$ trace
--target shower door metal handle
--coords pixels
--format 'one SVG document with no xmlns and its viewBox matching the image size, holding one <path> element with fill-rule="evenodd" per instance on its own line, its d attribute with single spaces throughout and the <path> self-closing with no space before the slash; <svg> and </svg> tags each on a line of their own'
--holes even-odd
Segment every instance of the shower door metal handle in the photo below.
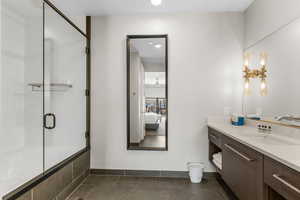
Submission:
<svg viewBox="0 0 300 200">
<path fill-rule="evenodd" d="M 50 129 L 50 130 L 55 128 L 56 126 L 56 118 L 55 114 L 51 113 L 48 113 L 44 115 L 44 128 L 49 129 Z M 50 118 L 52 118 L 52 126 L 48 126 L 47 124 L 48 118 L 52 117 Z"/>
</svg>

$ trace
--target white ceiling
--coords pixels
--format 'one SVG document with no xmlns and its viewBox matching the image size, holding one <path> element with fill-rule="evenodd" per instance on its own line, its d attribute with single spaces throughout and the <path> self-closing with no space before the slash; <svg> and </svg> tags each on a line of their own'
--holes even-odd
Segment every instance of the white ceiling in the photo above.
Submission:
<svg viewBox="0 0 300 200">
<path fill-rule="evenodd" d="M 161 59 L 165 57 L 165 39 L 163 38 L 150 38 L 146 39 L 131 39 L 131 46 L 133 51 L 138 51 L 140 57 L 143 58 L 159 58 Z M 155 48 L 155 44 L 156 45 L 159 44 L 161 45 L 161 48 Z"/>
<path fill-rule="evenodd" d="M 151 5 L 150 0 L 51 0 L 57 7 L 63 10 L 68 13 L 74 14 L 87 15 L 106 15 L 129 14 L 161 13 L 188 12 L 215 12 L 238 11 L 245 11 L 254 0 L 163 0 L 162 5 L 157 7 Z"/>
<path fill-rule="evenodd" d="M 165 50 L 166 46 L 165 39 L 163 38 L 149 38 L 145 39 L 131 39 L 130 44 L 130 48 L 131 52 L 138 52 L 139 56 L 140 56 L 144 66 L 145 71 L 148 72 L 164 72 L 165 70 L 165 64 L 164 66 L 165 60 Z M 155 48 L 155 44 L 156 45 L 159 44 L 162 46 L 159 48 Z"/>
</svg>

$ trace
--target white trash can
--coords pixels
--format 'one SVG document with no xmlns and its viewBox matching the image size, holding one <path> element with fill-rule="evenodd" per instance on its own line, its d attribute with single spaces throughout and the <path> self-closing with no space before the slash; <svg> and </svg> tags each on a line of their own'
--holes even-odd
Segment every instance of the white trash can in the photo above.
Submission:
<svg viewBox="0 0 300 200">
<path fill-rule="evenodd" d="M 189 162 L 188 165 L 189 174 L 191 182 L 194 183 L 201 183 L 203 177 L 204 165 L 203 163 L 199 162 Z"/>
</svg>

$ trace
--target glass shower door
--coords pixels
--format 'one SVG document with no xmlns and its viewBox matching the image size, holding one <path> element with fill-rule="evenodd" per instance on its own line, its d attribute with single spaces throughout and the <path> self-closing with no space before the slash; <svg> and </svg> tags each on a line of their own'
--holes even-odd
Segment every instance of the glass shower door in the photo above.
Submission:
<svg viewBox="0 0 300 200">
<path fill-rule="evenodd" d="M 43 131 L 42 127 L 43 109 L 43 97 L 42 92 L 37 92 L 33 90 L 31 85 L 37 83 L 41 84 L 43 79 L 43 58 L 42 54 L 43 50 L 43 9 L 41 1 L 23 0 L 0 0 L 0 33 L 1 37 L 0 44 L 0 198 L 35 177 L 43 173 Z"/>
<path fill-rule="evenodd" d="M 86 55 L 85 51 L 86 43 L 86 38 L 48 5 L 44 3 L 44 93 L 44 122 L 45 156 L 45 170 L 49 169 L 69 157 L 78 152 L 86 147 L 86 140 L 85 136 L 86 126 L 86 98 L 85 94 L 86 84 Z"/>
</svg>

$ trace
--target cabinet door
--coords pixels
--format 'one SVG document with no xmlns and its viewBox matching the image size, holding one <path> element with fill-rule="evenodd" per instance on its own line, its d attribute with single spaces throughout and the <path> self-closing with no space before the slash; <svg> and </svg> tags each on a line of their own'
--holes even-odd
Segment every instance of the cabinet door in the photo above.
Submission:
<svg viewBox="0 0 300 200">
<path fill-rule="evenodd" d="M 239 199 L 244 200 L 263 200 L 263 156 L 255 151 L 235 141 L 225 137 L 223 140 L 223 163 L 222 176 L 225 181 Z"/>
</svg>

